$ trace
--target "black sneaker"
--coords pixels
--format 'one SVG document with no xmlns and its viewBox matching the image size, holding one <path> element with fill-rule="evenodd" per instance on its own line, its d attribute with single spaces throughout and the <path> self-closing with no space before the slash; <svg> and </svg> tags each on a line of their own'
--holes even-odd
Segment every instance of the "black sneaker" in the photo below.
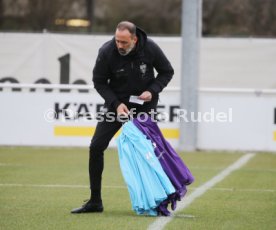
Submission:
<svg viewBox="0 0 276 230">
<path fill-rule="evenodd" d="M 104 208 L 103 207 L 102 201 L 95 203 L 97 202 L 93 202 L 90 200 L 88 200 L 82 207 L 76 208 L 71 211 L 72 214 L 86 213 L 95 212 L 103 212 Z"/>
</svg>

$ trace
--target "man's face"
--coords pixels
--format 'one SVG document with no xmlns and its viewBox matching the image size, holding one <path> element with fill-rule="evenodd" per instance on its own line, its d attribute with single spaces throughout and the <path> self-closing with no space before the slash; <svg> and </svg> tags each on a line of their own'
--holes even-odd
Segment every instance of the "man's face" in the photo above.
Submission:
<svg viewBox="0 0 276 230">
<path fill-rule="evenodd" d="M 137 41 L 137 37 L 136 36 L 131 34 L 127 29 L 123 30 L 118 30 L 117 28 L 115 35 L 116 47 L 117 45 L 118 51 L 119 53 L 124 56 L 128 54 L 134 47 Z"/>
</svg>

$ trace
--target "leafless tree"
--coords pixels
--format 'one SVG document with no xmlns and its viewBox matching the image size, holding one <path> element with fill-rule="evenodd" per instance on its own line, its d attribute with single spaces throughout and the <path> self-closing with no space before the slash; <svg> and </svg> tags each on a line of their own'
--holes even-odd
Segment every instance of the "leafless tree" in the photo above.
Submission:
<svg viewBox="0 0 276 230">
<path fill-rule="evenodd" d="M 113 33 L 117 23 L 122 20 L 128 20 L 132 21 L 146 30 L 149 34 L 173 34 L 180 35 L 181 23 L 181 8 L 182 0 L 99 0 L 4 0 L 0 0 L 0 29 L 28 30 L 35 31 L 42 31 L 44 28 L 51 31 L 61 31 L 88 32 Z M 203 36 L 264 36 L 269 37 L 276 36 L 276 0 L 203 0 Z M 78 18 L 88 19 L 92 25 L 86 29 L 74 29 L 64 26 L 57 26 L 54 21 L 59 18 L 63 19 Z"/>
<path fill-rule="evenodd" d="M 97 11 L 96 13 L 98 25 L 104 32 L 109 32 L 113 31 L 117 23 L 122 20 L 127 20 L 132 21 L 139 26 L 140 26 L 150 33 L 159 33 L 157 34 L 168 33 L 175 34 L 179 33 L 180 29 L 181 0 L 154 0 L 150 1 L 146 0 L 128 0 L 124 1 L 118 0 L 101 0 L 98 6 L 101 10 L 101 14 L 97 16 Z"/>
<path fill-rule="evenodd" d="M 232 1 L 224 0 L 203 0 L 203 34 L 205 35 L 218 36 L 216 35 L 225 36 L 271 36 L 276 35 L 276 0 L 230 0 Z"/>
<path fill-rule="evenodd" d="M 1 27 L 3 20 L 3 15 L 4 9 L 3 0 L 0 0 L 0 27 Z"/>
</svg>

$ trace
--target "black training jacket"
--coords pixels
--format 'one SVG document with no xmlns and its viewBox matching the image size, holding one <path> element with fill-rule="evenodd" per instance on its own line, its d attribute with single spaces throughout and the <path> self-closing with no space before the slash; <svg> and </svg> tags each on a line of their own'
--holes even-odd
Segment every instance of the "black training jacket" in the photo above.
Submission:
<svg viewBox="0 0 276 230">
<path fill-rule="evenodd" d="M 115 110 L 121 102 L 122 102 L 128 105 L 130 95 L 139 95 L 145 91 L 149 91 L 153 94 L 152 106 L 150 101 L 148 104 L 150 107 L 155 107 L 158 100 L 158 95 L 169 82 L 172 78 L 174 71 L 170 63 L 162 51 L 156 43 L 147 37 L 146 33 L 138 27 L 136 31 L 138 39 L 135 49 L 125 56 L 120 55 L 116 47 L 115 38 L 105 43 L 99 50 L 98 56 L 93 71 L 93 80 L 94 86 L 98 93 L 104 98 L 106 107 L 110 109 Z M 157 71 L 157 76 L 155 76 L 154 69 Z"/>
</svg>

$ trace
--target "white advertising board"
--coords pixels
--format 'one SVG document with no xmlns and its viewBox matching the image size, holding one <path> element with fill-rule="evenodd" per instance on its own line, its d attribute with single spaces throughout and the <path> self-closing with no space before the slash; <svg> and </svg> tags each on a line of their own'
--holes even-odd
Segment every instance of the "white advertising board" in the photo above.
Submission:
<svg viewBox="0 0 276 230">
<path fill-rule="evenodd" d="M 1 108 L 0 119 L 0 145 L 23 145 L 46 146 L 88 146 L 95 130 L 97 119 L 103 105 L 103 100 L 93 89 L 88 93 L 81 93 L 76 90 L 73 92 L 60 92 L 56 90 L 52 92 L 44 92 L 44 88 L 31 93 L 29 88 L 18 92 L 14 92 L 10 89 L 6 89 L 0 93 L 0 104 Z M 160 127 L 166 136 L 171 139 L 173 144 L 176 145 L 179 132 L 177 123 L 169 122 L 173 120 L 173 115 L 177 110 L 179 106 L 175 97 L 174 92 L 167 92 L 167 99 L 158 105 L 158 112 L 165 115 L 159 118 L 163 120 L 168 120 L 168 122 L 162 122 Z M 114 147 L 114 139 L 110 145 Z"/>
<path fill-rule="evenodd" d="M 231 110 L 231 122 L 203 122 L 198 125 L 198 148 L 203 149 L 214 149 L 219 150 L 223 149 L 234 150 L 257 151 L 276 151 L 276 93 L 272 94 L 266 94 L 250 93 L 246 92 L 242 93 L 234 93 L 202 92 L 200 95 L 200 111 L 207 111 L 213 108 L 217 109 L 219 111 L 224 111 Z"/>
<path fill-rule="evenodd" d="M 199 110 L 198 114 L 185 114 L 185 111 L 179 110 L 179 90 L 165 90 L 161 95 L 158 109 L 160 121 L 159 125 L 164 135 L 173 146 L 177 148 L 179 139 L 179 122 L 198 122 L 198 137 L 197 148 L 207 150 L 231 150 L 254 151 L 276 151 L 276 93 L 264 93 L 260 94 L 245 92 L 244 93 L 201 91 L 199 94 Z M 18 92 L 8 89 L 4 89 L 0 94 L 0 105 L 1 109 L 0 118 L 0 145 L 56 146 L 88 146 L 93 135 L 97 121 L 96 120 L 96 115 L 101 109 L 103 101 L 96 92 L 92 89 L 87 93 L 81 93 L 76 90 L 71 90 L 71 92 L 61 92 L 57 88 L 51 92 L 44 92 L 43 88 L 30 93 L 30 89 L 25 89 Z M 114 147 L 115 143 L 113 139 L 110 145 Z"/>
<path fill-rule="evenodd" d="M 36 83 L 67 84 L 91 84 L 92 70 L 94 64 L 100 47 L 104 43 L 112 38 L 112 36 L 59 34 L 43 33 L 45 34 L 19 33 L 0 33 L 0 82 L 6 82 L 10 81 L 29 84 Z M 200 87 L 245 88 L 254 88 L 261 89 L 276 88 L 276 39 L 253 39 L 217 38 L 202 38 L 200 50 L 200 76 L 199 83 Z M 176 87 L 180 85 L 181 73 L 181 37 L 151 37 L 160 46 L 171 62 L 175 72 L 174 77 L 169 86 Z"/>
</svg>

